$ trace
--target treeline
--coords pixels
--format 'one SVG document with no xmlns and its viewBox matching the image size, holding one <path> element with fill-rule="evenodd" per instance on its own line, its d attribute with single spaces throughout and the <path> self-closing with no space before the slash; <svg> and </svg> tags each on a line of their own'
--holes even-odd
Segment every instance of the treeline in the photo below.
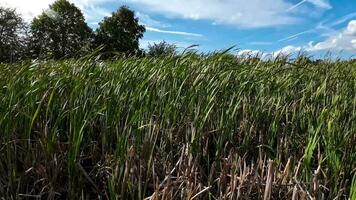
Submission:
<svg viewBox="0 0 356 200">
<path fill-rule="evenodd" d="M 78 7 L 66 0 L 57 0 L 52 4 L 38 16 L 36 16 L 28 25 L 13 8 L 0 7 L 0 62 L 14 62 L 25 59 L 51 59 L 74 58 L 80 57 L 100 48 L 101 57 L 109 58 L 115 55 L 142 55 L 146 52 L 139 48 L 139 39 L 142 38 L 145 31 L 145 27 L 139 23 L 139 19 L 135 15 L 135 13 L 126 6 L 121 7 L 109 17 L 105 17 L 99 24 L 97 30 L 92 30 L 85 21 L 84 15 Z M 175 46 L 164 42 L 150 46 L 147 55 L 156 55 L 161 54 L 167 50 L 171 53 L 175 52 Z"/>
</svg>

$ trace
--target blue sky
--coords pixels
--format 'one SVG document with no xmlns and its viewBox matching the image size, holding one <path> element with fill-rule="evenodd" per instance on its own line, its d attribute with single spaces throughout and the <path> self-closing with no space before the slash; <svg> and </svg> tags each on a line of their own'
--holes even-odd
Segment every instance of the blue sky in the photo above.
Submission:
<svg viewBox="0 0 356 200">
<path fill-rule="evenodd" d="M 141 42 L 141 47 L 146 48 L 148 44 L 156 43 L 164 40 L 183 48 L 193 44 L 198 44 L 201 51 L 207 52 L 227 48 L 234 45 L 241 50 L 240 54 L 246 52 L 255 53 L 261 51 L 268 53 L 283 53 L 288 54 L 301 51 L 305 51 L 312 55 L 323 55 L 328 51 L 343 57 L 348 57 L 356 55 L 356 0 L 69 0 L 82 9 L 90 26 L 95 28 L 100 20 L 122 5 L 127 5 L 135 11 L 141 22 L 148 29 Z M 53 0 L 36 0 L 31 1 L 15 0 L 1 0 L 3 4 L 16 8 L 28 20 L 48 7 Z"/>
</svg>

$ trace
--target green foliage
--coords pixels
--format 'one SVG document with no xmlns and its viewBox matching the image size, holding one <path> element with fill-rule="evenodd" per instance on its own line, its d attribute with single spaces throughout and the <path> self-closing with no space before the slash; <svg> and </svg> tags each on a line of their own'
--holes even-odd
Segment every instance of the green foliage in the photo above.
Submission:
<svg viewBox="0 0 356 200">
<path fill-rule="evenodd" d="M 139 47 L 139 39 L 143 38 L 143 34 L 146 28 L 138 23 L 138 18 L 136 18 L 134 12 L 126 6 L 122 6 L 115 12 L 110 16 L 104 18 L 102 22 L 99 23 L 99 27 L 96 31 L 95 46 L 105 45 L 104 51 L 110 54 L 115 53 L 136 54 L 140 52 Z"/>
<path fill-rule="evenodd" d="M 176 49 L 177 49 L 176 45 L 167 43 L 168 42 L 163 41 L 159 43 L 154 43 L 153 45 L 149 44 L 148 49 L 147 55 L 152 57 L 169 56 L 176 55 Z"/>
<path fill-rule="evenodd" d="M 89 47 L 89 43 L 92 36 L 92 31 L 87 25 L 81 11 L 73 4 L 66 0 L 57 0 L 45 11 L 39 16 L 34 19 L 31 24 L 31 29 L 32 35 L 31 46 L 32 52 L 34 57 L 46 57 L 58 59 L 58 58 L 79 56 Z"/>
<path fill-rule="evenodd" d="M 25 43 L 26 35 L 26 28 L 25 24 L 20 16 L 16 12 L 14 9 L 4 7 L 0 7 L 0 62 L 10 62 L 18 60 L 24 57 L 24 53 L 25 53 L 24 49 L 26 49 L 26 41 Z"/>
</svg>

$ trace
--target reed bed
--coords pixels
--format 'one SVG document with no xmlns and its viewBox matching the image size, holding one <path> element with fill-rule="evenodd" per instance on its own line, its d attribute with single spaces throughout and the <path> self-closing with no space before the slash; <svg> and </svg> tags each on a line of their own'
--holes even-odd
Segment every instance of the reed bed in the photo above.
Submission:
<svg viewBox="0 0 356 200">
<path fill-rule="evenodd" d="M 201 55 L 187 52 L 180 56 L 170 56 L 158 58 L 123 58 L 112 61 L 99 61 L 92 59 L 26 62 L 8 65 L 0 64 L 0 199 L 225 199 L 356 199 L 356 61 L 326 60 L 314 62 L 302 57 L 292 60 L 279 58 L 267 61 L 256 58 L 237 58 L 226 53 L 216 53 Z"/>
</svg>

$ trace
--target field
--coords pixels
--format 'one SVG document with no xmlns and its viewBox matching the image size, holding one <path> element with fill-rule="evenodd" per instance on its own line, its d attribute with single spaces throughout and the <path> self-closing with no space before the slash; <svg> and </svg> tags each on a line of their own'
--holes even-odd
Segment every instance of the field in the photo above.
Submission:
<svg viewBox="0 0 356 200">
<path fill-rule="evenodd" d="M 91 59 L 37 62 L 25 62 L 0 66 L 0 197 L 6 199 L 203 199 L 356 199 L 356 61 L 327 60 L 311 61 L 303 57 L 290 61 L 281 58 L 264 62 L 256 58 L 237 58 L 225 53 L 215 53 L 204 55 L 186 53 L 182 56 L 155 58 L 124 58 L 113 61 L 102 61 Z"/>
</svg>

